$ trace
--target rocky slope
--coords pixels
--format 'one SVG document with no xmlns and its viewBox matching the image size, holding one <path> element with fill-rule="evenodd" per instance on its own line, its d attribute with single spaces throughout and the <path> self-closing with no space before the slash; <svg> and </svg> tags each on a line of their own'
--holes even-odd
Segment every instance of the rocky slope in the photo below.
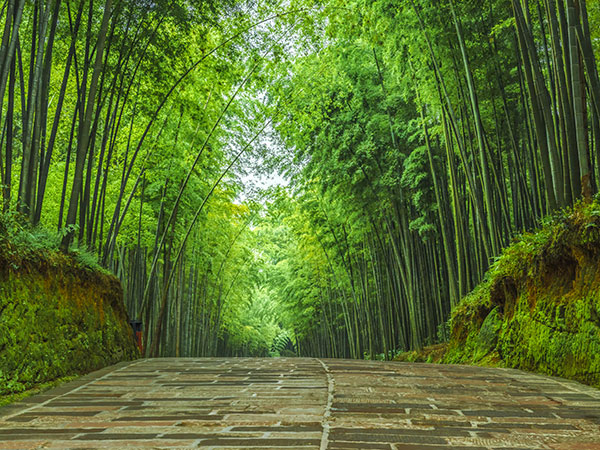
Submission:
<svg viewBox="0 0 600 450">
<path fill-rule="evenodd" d="M 0 395 L 22 391 L 44 382 L 71 375 L 85 373 L 124 360 L 136 358 L 138 354 L 123 302 L 123 295 L 120 283 L 115 277 L 96 268 L 89 267 L 71 256 L 66 256 L 57 251 L 23 251 L 12 244 L 6 234 L 0 233 L 0 312 Z"/>
<path fill-rule="evenodd" d="M 485 279 L 474 291 L 464 298 L 453 312 L 450 323 L 451 337 L 441 361 L 447 363 L 464 363 L 506 366 L 568 378 L 600 387 L 600 204 L 596 201 L 578 206 L 548 219 L 538 231 L 525 234 L 507 248 L 490 269 Z"/>
<path fill-rule="evenodd" d="M 510 367 L 572 379 L 600 388 L 600 201 L 578 204 L 574 209 L 565 210 L 545 220 L 540 230 L 521 236 L 506 248 L 487 273 L 485 280 L 460 302 L 453 312 L 450 321 L 450 339 L 447 343 L 400 355 L 400 360 L 474 364 Z"/>
</svg>

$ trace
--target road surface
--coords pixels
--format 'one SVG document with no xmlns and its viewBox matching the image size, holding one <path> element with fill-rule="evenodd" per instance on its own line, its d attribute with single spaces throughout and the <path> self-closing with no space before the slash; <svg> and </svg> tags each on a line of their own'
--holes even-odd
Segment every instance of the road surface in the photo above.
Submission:
<svg viewBox="0 0 600 450">
<path fill-rule="evenodd" d="M 365 361 L 305 359 L 166 358 L 139 360 L 107 368 L 15 405 L 0 409 L 0 449 L 69 448 L 113 448 L 318 449 L 454 450 L 511 449 L 600 450 L 600 391 L 572 382 L 507 369 Z"/>
</svg>

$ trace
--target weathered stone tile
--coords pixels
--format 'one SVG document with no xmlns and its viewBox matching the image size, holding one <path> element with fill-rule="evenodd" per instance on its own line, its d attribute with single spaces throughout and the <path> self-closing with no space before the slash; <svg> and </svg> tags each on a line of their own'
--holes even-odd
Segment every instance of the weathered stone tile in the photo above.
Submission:
<svg viewBox="0 0 600 450">
<path fill-rule="evenodd" d="M 392 449 L 391 444 L 369 443 L 340 442 L 337 441 L 333 442 L 329 442 L 328 449 L 335 450 L 366 449 L 364 450 L 371 449 L 375 449 L 388 450 Z"/>
<path fill-rule="evenodd" d="M 154 422 L 152 421 L 171 420 L 184 420 L 191 421 L 189 420 L 200 421 L 219 421 L 224 417 L 221 415 L 197 414 L 176 415 L 172 414 L 161 414 L 163 415 L 141 416 L 132 416 L 118 417 L 113 420 L 118 422 L 125 421 L 131 421 L 142 422 L 147 421 Z"/>
<path fill-rule="evenodd" d="M 199 443 L 198 447 L 212 447 L 235 446 L 243 448 L 254 448 L 277 447 L 296 447 L 303 446 L 312 447 L 319 446 L 321 441 L 320 439 L 305 439 L 299 438 L 285 439 L 277 438 L 273 439 L 263 438 L 253 438 L 249 439 L 237 438 L 230 438 L 223 437 L 216 439 L 203 440 Z"/>
<path fill-rule="evenodd" d="M 36 449 L 41 447 L 45 442 L 44 440 L 40 440 L 36 441 L 32 440 L 32 438 L 28 438 L 18 441 L 4 441 L 0 440 L 0 450 L 23 450 Z"/>
<path fill-rule="evenodd" d="M 240 426 L 232 427 L 231 431 L 248 432 L 264 432 L 277 433 L 290 432 L 294 433 L 299 432 L 305 433 L 312 432 L 322 432 L 323 429 L 321 425 L 285 425 L 283 426 L 266 427 L 264 426 Z"/>
<path fill-rule="evenodd" d="M 73 439 L 78 440 L 92 440 L 96 441 L 115 440 L 147 440 L 154 439 L 158 436 L 153 433 L 86 433 L 78 436 Z"/>
<path fill-rule="evenodd" d="M 442 450 L 446 449 L 461 450 L 489 450 L 485 447 L 469 446 L 450 446 L 450 445 L 442 447 L 438 445 L 409 444 L 395 444 L 395 449 L 398 450 Z"/>
<path fill-rule="evenodd" d="M 143 360 L 106 369 L 0 411 L 0 448 L 143 448 L 188 448 L 192 446 L 236 449 L 247 448 L 320 449 L 322 436 L 330 449 L 471 449 L 598 450 L 600 392 L 574 383 L 511 370 L 366 361 L 293 359 L 208 358 L 197 359 L 165 359 Z M 334 397 L 331 408 L 327 409 L 329 393 Z M 333 391 L 329 392 L 328 375 L 333 381 Z"/>
</svg>

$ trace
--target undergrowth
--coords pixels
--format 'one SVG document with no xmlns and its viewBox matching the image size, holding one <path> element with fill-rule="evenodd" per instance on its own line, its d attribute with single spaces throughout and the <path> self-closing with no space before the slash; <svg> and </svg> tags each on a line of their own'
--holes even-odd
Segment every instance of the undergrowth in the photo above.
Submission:
<svg viewBox="0 0 600 450">
<path fill-rule="evenodd" d="M 574 207 L 565 209 L 545 218 L 536 230 L 519 235 L 494 261 L 483 280 L 453 310 L 443 337 L 449 336 L 447 342 L 440 337 L 440 344 L 426 347 L 418 351 L 405 352 L 394 358 L 401 361 L 473 364 L 477 365 L 510 367 L 572 379 L 600 388 L 600 197 L 591 202 L 579 202 Z"/>
<path fill-rule="evenodd" d="M 0 212 L 0 257 L 7 261 L 12 270 L 19 270 L 26 261 L 43 259 L 49 262 L 64 263 L 59 247 L 62 238 L 67 229 L 64 229 L 60 232 L 53 232 L 41 226 L 32 226 L 23 215 L 13 210 Z M 72 246 L 68 255 L 78 267 L 108 273 L 99 263 L 97 254 L 84 248 Z"/>
<path fill-rule="evenodd" d="M 25 391 L 20 392 L 7 395 L 0 395 L 0 407 L 8 405 L 12 403 L 18 402 L 31 396 L 42 393 L 53 388 L 73 380 L 79 378 L 78 374 L 73 376 L 68 376 L 64 377 L 48 382 L 42 383 L 32 388 Z"/>
<path fill-rule="evenodd" d="M 594 202 L 580 202 L 573 207 L 562 210 L 543 220 L 539 229 L 521 235 L 496 258 L 482 282 L 456 306 L 450 321 L 450 341 L 442 362 L 509 366 L 569 378 L 598 386 L 600 381 L 600 202 L 597 198 Z"/>
<path fill-rule="evenodd" d="M 65 254 L 58 249 L 61 236 L 37 227 L 29 227 L 18 213 L 9 212 L 0 214 L 0 395 L 16 395 L 64 378 L 89 372 L 120 361 L 139 357 L 123 301 L 122 287 L 117 278 L 101 268 L 91 253 L 77 249 Z"/>
</svg>

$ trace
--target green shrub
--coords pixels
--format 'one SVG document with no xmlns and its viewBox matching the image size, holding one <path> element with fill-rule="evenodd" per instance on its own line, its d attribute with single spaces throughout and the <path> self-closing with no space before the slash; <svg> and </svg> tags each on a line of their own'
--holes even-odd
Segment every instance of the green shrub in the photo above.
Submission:
<svg viewBox="0 0 600 450">
<path fill-rule="evenodd" d="M 122 298 L 122 291 L 119 281 L 113 276 L 98 268 L 97 263 L 89 253 L 76 251 L 66 256 L 58 250 L 59 237 L 40 228 L 32 228 L 25 225 L 18 214 L 10 212 L 0 214 L 0 395 L 22 392 L 43 383 L 60 378 L 88 372 L 138 355 Z"/>
<path fill-rule="evenodd" d="M 451 363 L 496 364 L 570 378 L 600 387 L 600 204 L 597 200 L 590 203 L 579 203 L 574 208 L 561 211 L 544 220 L 541 228 L 531 233 L 526 233 L 504 250 L 488 271 L 486 279 L 461 301 L 453 311 L 450 323 L 450 341 L 443 361 Z"/>
</svg>

